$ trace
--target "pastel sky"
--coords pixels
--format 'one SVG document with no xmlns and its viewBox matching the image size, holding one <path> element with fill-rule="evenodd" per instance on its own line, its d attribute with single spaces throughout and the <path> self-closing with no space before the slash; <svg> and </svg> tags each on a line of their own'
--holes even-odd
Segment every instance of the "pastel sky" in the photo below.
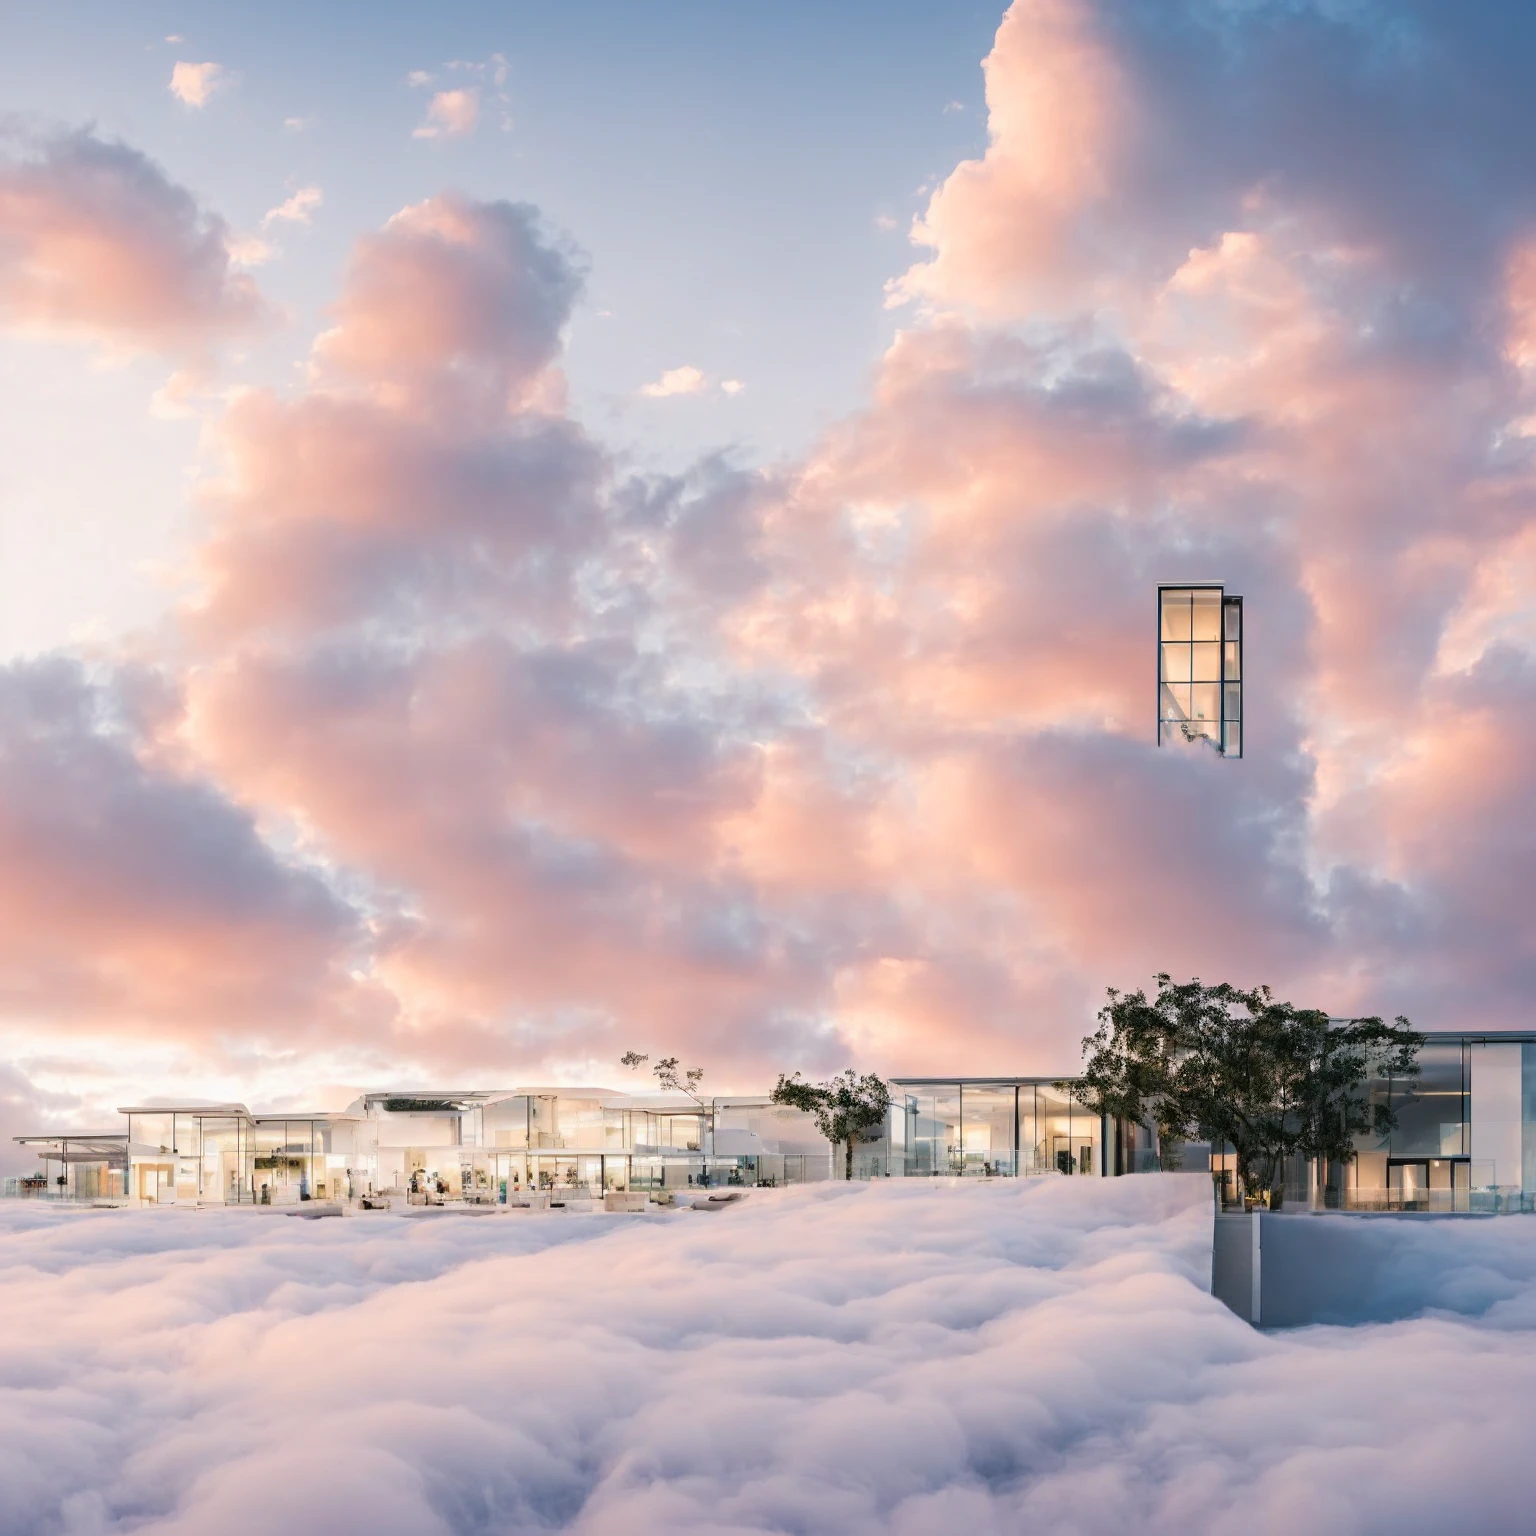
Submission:
<svg viewBox="0 0 1536 1536">
<path fill-rule="evenodd" d="M 963 1073 L 1069 1071 L 1104 987 L 1145 984 L 1155 971 L 1259 983 L 1333 1012 L 1407 1013 L 1421 1027 L 1529 1027 L 1536 984 L 1536 94 L 1536 13 L 1523 4 L 1021 0 L 996 6 L 278 6 L 219 14 L 104 5 L 10 13 L 0 83 L 0 1126 L 86 1120 L 147 1092 L 294 1102 L 342 1084 L 610 1079 L 625 1048 L 682 1054 L 720 1088 L 759 1086 L 780 1069 Z M 1158 581 L 1218 578 L 1247 599 L 1246 759 L 1154 745 L 1153 594 Z"/>
</svg>

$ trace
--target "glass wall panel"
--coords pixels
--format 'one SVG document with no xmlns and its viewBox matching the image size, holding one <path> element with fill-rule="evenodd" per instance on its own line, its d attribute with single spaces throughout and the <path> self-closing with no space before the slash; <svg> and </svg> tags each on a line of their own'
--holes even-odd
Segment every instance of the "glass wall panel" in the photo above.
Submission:
<svg viewBox="0 0 1536 1536">
<path fill-rule="evenodd" d="M 931 1123 L 931 1113 L 924 1115 L 922 1107 L 925 1102 L 931 1106 L 931 1096 L 912 1091 L 901 1093 L 898 1100 L 905 1124 L 904 1136 L 907 1174 L 914 1177 L 932 1174 L 932 1143 L 927 1128 Z"/>
<path fill-rule="evenodd" d="M 255 1123 L 253 1131 L 252 1175 L 258 1201 L 262 1203 L 285 1203 L 313 1196 L 317 1182 L 324 1182 L 324 1153 L 316 1153 L 315 1124 L 308 1120 L 264 1119 Z"/>
<path fill-rule="evenodd" d="M 1193 684 L 1190 689 L 1191 709 L 1191 719 L 1198 721 L 1215 722 L 1220 718 L 1220 685 L 1215 682 Z"/>
<path fill-rule="evenodd" d="M 1191 655 L 1191 679 L 1196 682 L 1221 682 L 1221 646 L 1215 643 L 1193 645 L 1189 648 Z"/>
<path fill-rule="evenodd" d="M 952 1086 L 942 1086 L 935 1091 L 933 1103 L 934 1115 L 934 1151 L 936 1172 L 947 1174 L 960 1174 L 963 1170 L 963 1156 L 961 1144 L 961 1098 L 959 1084 Z"/>
<path fill-rule="evenodd" d="M 907 1171 L 914 1176 L 957 1173 L 961 1171 L 962 1161 L 960 1142 L 960 1085 L 920 1085 L 904 1096 L 904 1112 L 906 1119 Z"/>
<path fill-rule="evenodd" d="M 1035 1169 L 1039 1172 L 1054 1171 L 1070 1175 L 1077 1172 L 1077 1153 L 1072 1124 L 1073 1113 L 1071 1102 L 1052 1087 L 1036 1085 L 1036 1140 L 1034 1152 Z"/>
<path fill-rule="evenodd" d="M 1392 1087 L 1391 1099 L 1399 1122 L 1390 1139 L 1391 1156 L 1424 1155 L 1433 1157 L 1466 1155 L 1466 1089 L 1462 1044 L 1458 1042 L 1447 1044 L 1427 1044 L 1419 1051 L 1420 1077 L 1398 1081 Z"/>
<path fill-rule="evenodd" d="M 1072 1100 L 1072 1139 L 1075 1158 L 1075 1172 L 1081 1175 L 1099 1175 L 1103 1173 L 1101 1140 L 1102 1124 L 1100 1117 L 1091 1113 L 1081 1105 Z"/>
<path fill-rule="evenodd" d="M 1017 1133 L 1018 1155 L 1017 1167 L 1020 1175 L 1028 1175 L 1044 1171 L 1036 1166 L 1037 1126 L 1036 1099 L 1036 1088 L 1034 1084 L 1020 1084 L 1017 1093 L 1017 1108 L 1018 1122 Z"/>
<path fill-rule="evenodd" d="M 558 1098 L 552 1095 L 535 1095 L 529 1099 L 529 1118 L 528 1145 L 533 1148 L 558 1148 L 561 1144 L 557 1122 Z"/>
<path fill-rule="evenodd" d="M 1191 593 L 1192 606 L 1191 637 L 1194 642 L 1217 642 L 1221 640 L 1221 618 L 1222 592 L 1217 588 L 1196 588 Z"/>
<path fill-rule="evenodd" d="M 1012 1085 L 966 1085 L 961 1088 L 962 1173 L 982 1176 L 1011 1175 L 1015 1173 L 1015 1112 L 1016 1090 Z"/>
<path fill-rule="evenodd" d="M 1522 1043 L 1522 1144 L 1523 1191 L 1528 1209 L 1536 1196 L 1536 1042 Z"/>
<path fill-rule="evenodd" d="M 1192 647 L 1186 644 L 1172 643 L 1163 643 L 1161 647 L 1161 679 L 1165 682 L 1174 683 L 1191 681 Z"/>
<path fill-rule="evenodd" d="M 557 1101 L 557 1126 L 561 1139 L 561 1145 L 567 1148 L 601 1148 L 605 1145 L 604 1112 L 601 1103 L 593 1099 L 577 1098 L 561 1095 Z"/>
<path fill-rule="evenodd" d="M 1189 719 L 1191 706 L 1190 688 L 1188 684 L 1165 685 L 1160 690 L 1162 718 L 1169 722 L 1179 722 Z"/>
<path fill-rule="evenodd" d="M 200 1198 L 205 1201 L 236 1203 L 240 1201 L 248 1181 L 242 1155 L 241 1124 L 237 1118 L 209 1118 L 203 1120 L 201 1130 L 201 1158 L 202 1162 Z"/>
<path fill-rule="evenodd" d="M 173 1115 L 169 1113 L 135 1114 L 129 1120 L 131 1142 L 152 1147 L 167 1153 L 174 1151 Z"/>
<path fill-rule="evenodd" d="M 1519 1043 L 1473 1042 L 1467 1046 L 1469 1112 L 1471 1156 L 1475 1165 L 1485 1161 L 1491 1169 L 1487 1184 L 1498 1192 L 1501 1201 L 1520 1192 L 1522 1177 L 1522 1049 Z"/>
<path fill-rule="evenodd" d="M 502 1148 L 524 1148 L 528 1145 L 529 1101 L 526 1095 L 517 1095 L 496 1102 L 485 1107 L 483 1123 L 487 1144 Z"/>
<path fill-rule="evenodd" d="M 1161 636 L 1163 640 L 1188 641 L 1191 637 L 1191 595 L 1188 589 L 1167 589 L 1161 593 Z"/>
<path fill-rule="evenodd" d="M 697 1114 L 666 1114 L 657 1117 L 663 1145 L 683 1151 L 700 1151 L 702 1147 L 702 1117 Z"/>
</svg>

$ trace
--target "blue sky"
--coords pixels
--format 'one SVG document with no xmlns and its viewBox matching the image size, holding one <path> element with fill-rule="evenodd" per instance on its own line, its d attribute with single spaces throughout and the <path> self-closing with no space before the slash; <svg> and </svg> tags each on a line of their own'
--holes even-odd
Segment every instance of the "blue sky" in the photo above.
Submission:
<svg viewBox="0 0 1536 1536">
<path fill-rule="evenodd" d="M 899 1073 L 1067 1071 L 1105 986 L 1136 987 L 1158 972 L 1273 986 L 1298 1004 L 1491 1030 L 1528 1022 L 1535 950 L 1531 764 L 1536 761 L 1536 236 L 1530 10 L 1296 0 L 1018 0 L 1011 6 L 234 7 L 191 13 L 111 6 L 10 13 L 0 76 L 0 1000 L 0 1055 L 58 1111 L 138 1092 L 290 1094 L 313 1082 L 602 1080 L 623 1049 L 689 1056 L 726 1087 L 851 1065 Z M 1245 597 L 1244 758 L 1157 745 L 1153 593 L 1200 575 Z M 254 331 L 253 281 L 278 322 Z"/>
<path fill-rule="evenodd" d="M 0 65 L 0 100 L 8 113 L 131 141 L 243 233 L 299 186 L 319 186 L 325 199 L 311 226 L 283 230 L 280 255 L 256 274 L 287 322 L 224 368 L 224 383 L 290 383 L 335 293 L 352 241 L 400 208 L 452 184 L 480 197 L 533 202 L 586 255 L 587 293 L 572 317 L 566 361 L 574 412 L 635 467 L 679 469 L 700 455 L 727 448 L 746 463 L 783 460 L 858 402 L 895 323 L 882 304 L 883 283 L 910 263 L 909 221 L 953 163 L 986 143 L 980 66 L 999 19 L 995 3 L 936 6 L 342 5 L 207 9 L 98 5 L 12 9 Z M 6 561 L 0 655 L 107 636 L 152 618 L 163 601 L 161 567 L 176 560 L 190 532 L 185 490 L 199 460 L 196 423 L 145 420 L 157 363 L 81 368 L 79 358 L 17 340 L 0 363 L 0 556 Z M 431 91 L 406 83 L 413 70 L 454 82 L 450 61 L 480 62 L 505 57 L 508 132 L 488 110 L 472 137 L 413 140 Z M 189 110 L 166 89 L 175 60 L 216 61 L 234 78 L 200 111 Z M 641 401 L 636 391 L 666 370 L 686 366 L 745 385 L 741 393 Z"/>
</svg>

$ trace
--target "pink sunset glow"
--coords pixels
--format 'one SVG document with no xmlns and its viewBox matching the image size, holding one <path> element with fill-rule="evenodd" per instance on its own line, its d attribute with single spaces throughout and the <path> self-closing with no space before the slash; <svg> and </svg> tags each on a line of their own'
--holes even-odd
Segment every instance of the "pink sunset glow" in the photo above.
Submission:
<svg viewBox="0 0 1536 1536">
<path fill-rule="evenodd" d="M 9 1033 L 143 1080 L 140 1041 L 175 1039 L 179 1082 L 212 1082 L 247 1054 L 289 1062 L 292 1079 L 603 1075 L 626 1047 L 684 1053 L 720 1084 L 758 1085 L 781 1069 L 1069 1071 L 1104 986 L 1143 985 L 1154 971 L 1269 984 L 1309 1006 L 1407 1015 L 1427 1029 L 1525 1024 L 1536 957 L 1536 668 L 1531 610 L 1536 559 L 1536 179 L 1501 155 L 1480 187 L 1423 165 L 1432 119 L 1437 165 L 1482 164 L 1500 127 L 1477 112 L 1445 113 L 1445 84 L 1340 22 L 1294 17 L 1239 48 L 1191 23 L 1181 64 L 1151 27 L 1084 0 L 1016 0 L 984 65 L 988 144 L 929 191 L 887 295 L 899 330 L 871 367 L 866 399 L 785 460 L 707 457 L 686 475 L 651 474 L 570 404 L 568 336 L 594 261 L 537 206 L 456 188 L 448 144 L 421 151 L 438 187 L 355 232 L 291 378 L 248 382 L 233 362 L 199 407 L 208 466 L 188 492 L 193 535 L 158 623 L 78 653 L 14 658 L 0 675 L 0 985 Z M 238 337 L 306 323 L 232 269 L 217 185 L 192 191 L 135 147 L 79 129 L 7 145 L 0 159 L 0 324 L 208 366 Z M 1154 744 L 1151 639 L 1156 584 L 1216 576 L 1248 600 L 1248 740 L 1243 763 Z M 432 116 L 448 140 L 475 124 L 438 95 Z M 688 411 L 702 387 L 655 406 Z"/>
</svg>

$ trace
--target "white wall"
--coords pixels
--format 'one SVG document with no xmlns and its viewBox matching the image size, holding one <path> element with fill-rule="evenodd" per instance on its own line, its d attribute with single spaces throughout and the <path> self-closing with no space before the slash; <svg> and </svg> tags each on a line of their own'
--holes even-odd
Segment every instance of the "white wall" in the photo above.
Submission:
<svg viewBox="0 0 1536 1536">
<path fill-rule="evenodd" d="M 1502 1186 L 1520 1186 L 1522 1178 L 1521 1103 L 1521 1046 L 1517 1043 L 1472 1044 L 1469 1048 L 1470 1089 L 1471 1153 L 1476 1180 L 1480 1161 L 1494 1164 L 1492 1183 Z"/>
</svg>

